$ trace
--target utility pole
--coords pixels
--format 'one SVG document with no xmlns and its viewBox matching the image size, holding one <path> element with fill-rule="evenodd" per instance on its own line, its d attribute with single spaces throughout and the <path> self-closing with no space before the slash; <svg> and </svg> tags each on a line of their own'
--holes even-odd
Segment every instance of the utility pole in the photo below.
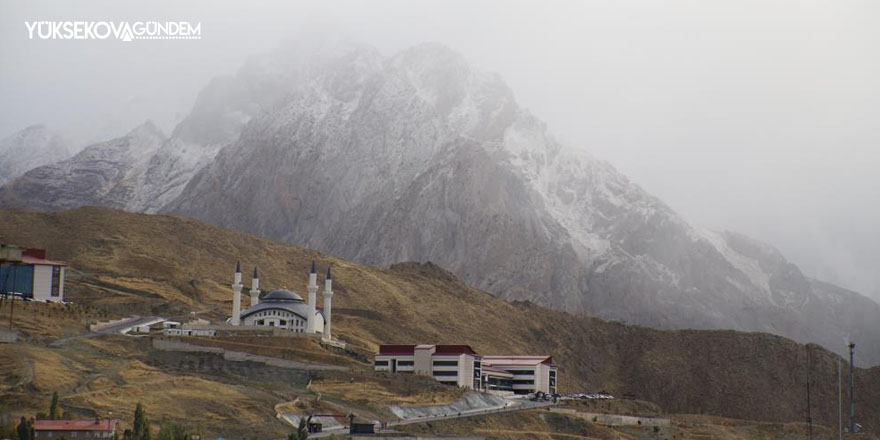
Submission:
<svg viewBox="0 0 880 440">
<path fill-rule="evenodd" d="M 842 423 L 842 401 L 841 378 L 841 365 L 840 367 L 841 360 L 839 356 L 837 359 L 837 374 L 838 396 L 838 436 L 839 440 L 842 440 L 842 430 L 843 432 Z"/>
<path fill-rule="evenodd" d="M 850 392 L 850 432 L 855 432 L 856 428 L 855 415 L 854 385 L 854 350 L 855 346 L 854 342 L 850 342 L 849 346 L 850 352 L 850 378 L 849 382 Z"/>
<path fill-rule="evenodd" d="M 13 316 L 14 310 L 15 298 L 16 278 L 17 266 L 14 262 L 10 267 L 10 269 L 8 269 L 12 271 L 12 292 L 10 304 L 9 330 L 12 330 L 13 326 Z M 7 291 L 9 290 L 7 285 Z"/>
<path fill-rule="evenodd" d="M 812 440 L 813 438 L 812 422 L 811 411 L 811 379 L 812 368 L 811 361 L 811 353 L 808 345 L 805 346 L 807 357 L 807 366 L 808 366 L 806 387 L 807 391 L 807 415 L 808 431 L 809 439 Z"/>
</svg>

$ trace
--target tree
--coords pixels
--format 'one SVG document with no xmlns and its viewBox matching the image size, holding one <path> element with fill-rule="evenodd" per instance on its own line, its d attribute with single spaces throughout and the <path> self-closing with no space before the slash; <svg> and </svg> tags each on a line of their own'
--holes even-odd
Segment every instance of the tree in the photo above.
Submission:
<svg viewBox="0 0 880 440">
<path fill-rule="evenodd" d="M 308 427 L 311 421 L 311 415 L 308 419 L 304 418 L 300 418 L 299 424 L 296 432 L 290 433 L 287 440 L 307 440 L 309 436 Z"/>
<path fill-rule="evenodd" d="M 19 424 L 17 428 L 18 440 L 30 440 L 30 432 L 26 418 L 23 415 L 20 419 Z"/>
<path fill-rule="evenodd" d="M 190 432 L 184 425 L 175 423 L 169 421 L 163 416 L 157 436 L 157 440 L 188 440 Z"/>
<path fill-rule="evenodd" d="M 150 440 L 152 439 L 151 434 L 151 425 L 149 421 L 150 420 L 145 420 L 144 424 L 145 423 L 143 432 L 141 437 L 140 440 Z"/>
<path fill-rule="evenodd" d="M 133 425 L 132 440 L 151 440 L 151 432 L 149 420 L 147 419 L 146 412 L 142 404 L 138 401 L 135 410 Z"/>
<path fill-rule="evenodd" d="M 49 418 L 52 420 L 60 419 L 58 409 L 59 398 L 56 390 L 52 395 L 49 412 Z"/>
</svg>

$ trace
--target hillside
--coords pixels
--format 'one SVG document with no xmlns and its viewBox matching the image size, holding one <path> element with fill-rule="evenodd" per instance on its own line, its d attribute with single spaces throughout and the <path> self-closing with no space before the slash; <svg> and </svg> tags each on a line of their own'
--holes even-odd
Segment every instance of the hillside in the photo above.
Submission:
<svg viewBox="0 0 880 440">
<path fill-rule="evenodd" d="M 215 321 L 229 313 L 232 295 L 228 286 L 236 258 L 246 267 L 258 265 L 263 289 L 285 286 L 302 291 L 311 259 L 316 259 L 322 268 L 330 264 L 334 271 L 334 327 L 342 339 L 371 349 L 380 343 L 465 343 L 484 353 L 552 353 L 560 367 L 560 389 L 565 392 L 604 390 L 657 403 L 669 413 L 711 414 L 742 419 L 773 421 L 803 421 L 805 413 L 806 356 L 812 356 L 813 417 L 816 422 L 829 426 L 836 424 L 836 356 L 815 345 L 804 346 L 778 336 L 730 331 L 661 331 L 556 312 L 525 302 L 508 303 L 460 282 L 448 272 L 432 264 L 405 263 L 382 269 L 359 265 L 333 257 L 187 219 L 165 216 L 138 215 L 98 208 L 86 208 L 57 213 L 39 213 L 11 210 L 0 211 L 0 234 L 6 242 L 48 249 L 50 258 L 67 261 L 73 268 L 68 286 L 71 300 L 117 313 L 148 312 L 184 316 L 193 310 Z M 880 427 L 880 368 L 857 369 L 857 407 L 866 427 Z"/>
<path fill-rule="evenodd" d="M 845 336 L 861 341 L 862 365 L 880 364 L 880 304 L 857 293 L 810 279 L 773 247 L 733 233 L 707 231 L 697 227 L 607 163 L 586 153 L 590 145 L 570 146 L 559 142 L 543 121 L 518 104 L 515 93 L 498 75 L 481 71 L 451 49 L 435 43 L 421 44 L 387 55 L 367 45 L 335 37 L 300 40 L 247 61 L 234 76 L 219 78 L 204 86 L 190 112 L 167 137 L 146 123 L 126 136 L 93 145 L 68 160 L 39 166 L 0 188 L 0 208 L 24 208 L 50 211 L 97 205 L 137 212 L 182 215 L 324 252 L 362 264 L 385 266 L 402 261 L 433 261 L 472 285 L 507 300 L 524 300 L 555 309 L 665 329 L 727 329 L 768 332 L 842 352 Z"/>
</svg>

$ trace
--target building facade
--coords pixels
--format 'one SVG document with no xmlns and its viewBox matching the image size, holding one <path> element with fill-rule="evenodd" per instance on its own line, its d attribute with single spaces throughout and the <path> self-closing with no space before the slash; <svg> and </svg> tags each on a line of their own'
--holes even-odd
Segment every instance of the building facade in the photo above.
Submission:
<svg viewBox="0 0 880 440">
<path fill-rule="evenodd" d="M 488 370 L 483 381 L 490 387 L 489 380 L 494 377 L 504 378 L 505 386 L 498 388 L 512 391 L 516 394 L 525 394 L 538 391 L 551 394 L 557 394 L 557 368 L 551 356 L 500 356 L 488 355 L 483 357 L 483 366 Z M 510 375 L 493 375 L 493 371 L 503 372 Z"/>
<path fill-rule="evenodd" d="M 56 440 L 63 439 L 68 440 L 91 439 L 112 439 L 116 434 L 119 420 L 97 419 L 93 420 L 35 420 L 34 424 L 35 440 Z"/>
<path fill-rule="evenodd" d="M 65 263 L 46 259 L 46 251 L 42 249 L 26 249 L 11 247 L 5 247 L 9 258 L 5 258 L 0 267 L 0 294 L 13 294 L 17 297 L 41 301 L 47 301 L 64 302 L 64 291 Z"/>
<path fill-rule="evenodd" d="M 242 310 L 241 297 L 243 286 L 240 265 L 237 261 L 232 287 L 233 291 L 233 304 L 232 315 L 226 323 L 236 326 L 248 326 L 277 328 L 297 333 L 320 334 L 323 340 L 331 341 L 332 285 L 332 270 L 328 267 L 326 274 L 323 295 L 323 310 L 318 310 L 316 306 L 317 294 L 317 276 L 315 263 L 312 264 L 307 287 L 308 295 L 308 303 L 294 291 L 282 289 L 264 293 L 259 288 L 260 283 L 257 268 L 254 268 L 251 287 L 248 293 L 250 297 L 250 306 Z"/>
<path fill-rule="evenodd" d="M 411 373 L 429 376 L 442 383 L 482 391 L 489 391 L 518 394 L 526 394 L 539 391 L 547 393 L 557 393 L 557 368 L 551 356 L 481 356 L 468 345 L 426 345 L 382 345 L 374 360 L 374 370 L 395 373 Z"/>
</svg>

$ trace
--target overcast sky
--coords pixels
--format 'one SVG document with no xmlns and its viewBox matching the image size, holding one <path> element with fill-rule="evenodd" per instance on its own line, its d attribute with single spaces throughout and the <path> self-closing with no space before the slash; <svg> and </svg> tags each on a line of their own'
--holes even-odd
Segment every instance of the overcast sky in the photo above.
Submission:
<svg viewBox="0 0 880 440">
<path fill-rule="evenodd" d="M 808 274 L 880 298 L 880 24 L 880 2 L 841 0 L 702 0 L 522 1 L 438 1 L 266 2 L 252 0 L 236 2 L 3 1 L 0 6 L 0 138 L 33 123 L 45 123 L 84 142 L 123 133 L 148 117 L 167 131 L 188 111 L 198 90 L 213 76 L 233 73 L 248 55 L 273 50 L 283 38 L 310 29 L 331 28 L 374 46 L 387 54 L 424 41 L 440 41 L 465 55 L 478 69 L 500 73 L 517 94 L 519 103 L 547 122 L 560 139 L 608 161 L 700 227 L 741 232 L 774 245 Z M 24 20 L 184 20 L 201 23 L 202 41 L 29 41 Z"/>
</svg>

